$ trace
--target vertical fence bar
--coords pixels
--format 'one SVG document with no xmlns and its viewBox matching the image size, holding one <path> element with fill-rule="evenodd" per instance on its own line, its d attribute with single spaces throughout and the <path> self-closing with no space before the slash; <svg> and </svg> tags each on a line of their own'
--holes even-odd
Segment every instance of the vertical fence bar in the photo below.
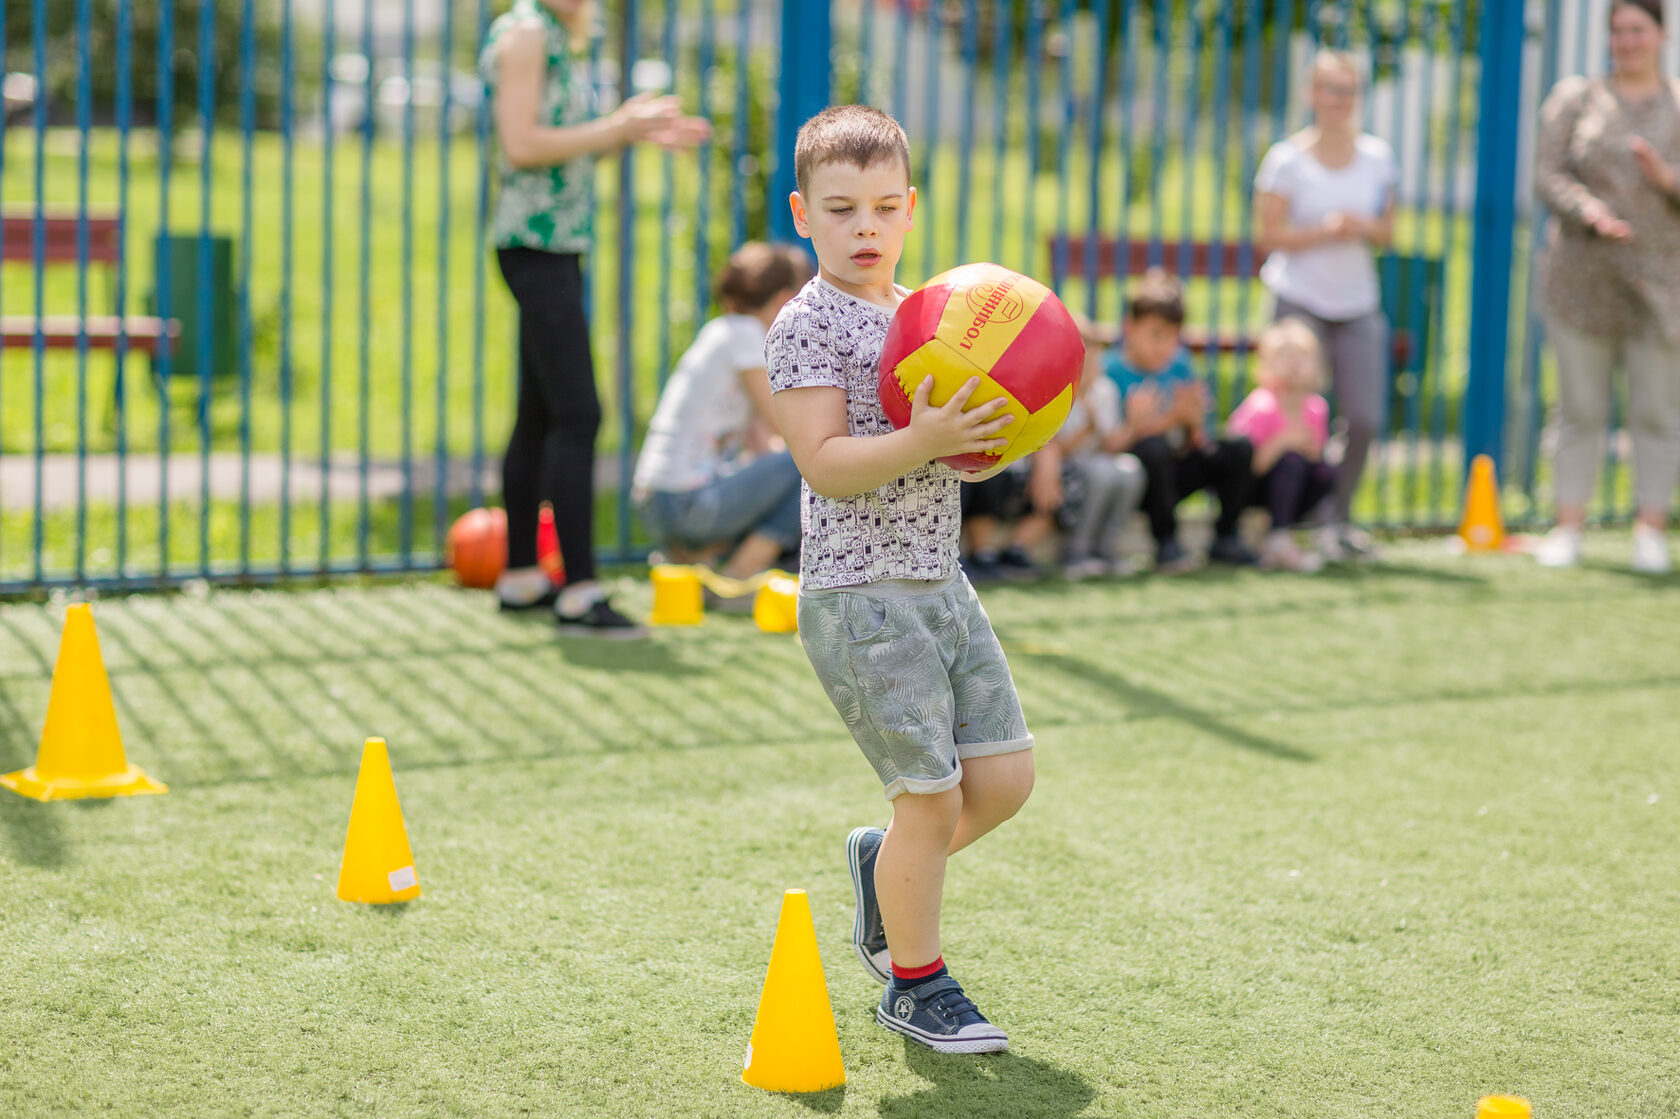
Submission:
<svg viewBox="0 0 1680 1119">
<path fill-rule="evenodd" d="M 76 12 L 78 53 L 76 126 L 78 135 L 76 256 L 77 272 L 77 314 L 83 326 L 76 340 L 76 364 L 77 490 L 75 574 L 78 583 L 85 578 L 87 545 L 87 371 L 88 341 L 85 324 L 87 319 L 89 250 L 88 209 L 89 146 L 91 141 L 91 0 L 77 0 Z"/>
<path fill-rule="evenodd" d="M 1372 448 L 1376 460 L 1368 466 L 1375 482 L 1375 518 L 1378 524 L 1388 524 L 1390 418 L 1387 406 L 1392 400 L 1392 388 L 1385 368 L 1383 422 Z M 1390 122 L 1390 134 L 1394 139 L 1397 161 L 1403 160 L 1406 149 L 1407 101 L 1406 73 L 1403 52 L 1397 74 Z M 1397 32 L 1402 48 L 1414 40 L 1411 5 L 1401 5 Z M 1427 221 L 1427 176 L 1418 180 L 1418 198 L 1413 208 L 1414 223 L 1420 227 Z M 1376 56 L 1373 48 L 1370 87 L 1367 96 L 1367 113 L 1374 117 L 1374 91 L 1377 77 Z M 1396 281 L 1401 287 L 1399 305 L 1403 316 L 1407 304 L 1405 283 L 1396 261 Z M 1406 169 L 1403 163 L 1396 168 L 1396 196 L 1405 180 Z M 1391 338 L 1405 326 L 1403 322 L 1390 323 Z M 1388 252 L 1397 255 L 1396 246 L 1391 245 Z M 1427 42 L 1427 30 L 1421 37 Z M 1422 132 L 1427 137 L 1427 126 Z"/>
<path fill-rule="evenodd" d="M 282 27 L 279 119 L 282 154 L 281 275 L 279 350 L 279 385 L 281 413 L 278 554 L 281 574 L 290 574 L 291 494 L 291 463 L 293 436 L 293 365 L 294 263 L 293 240 L 294 212 L 294 63 L 293 0 L 281 0 Z"/>
<path fill-rule="evenodd" d="M 878 4 L 866 3 L 862 7 L 859 17 L 859 61 L 858 76 L 852 97 L 854 103 L 871 104 L 874 72 L 870 64 L 874 55 L 875 26 Z"/>
<path fill-rule="evenodd" d="M 1168 123 L 1167 108 L 1170 95 L 1171 45 L 1171 0 L 1156 0 L 1153 13 L 1153 41 L 1155 49 L 1151 123 L 1149 266 L 1159 266 L 1164 258 L 1162 246 L 1165 238 L 1164 194 L 1162 184 L 1164 180 Z"/>
<path fill-rule="evenodd" d="M 1228 280 L 1224 266 L 1227 222 L 1226 199 L 1230 160 L 1228 124 L 1233 62 L 1235 16 L 1229 7 L 1222 6 L 1216 11 L 1217 43 L 1215 48 L 1213 106 L 1213 180 L 1215 184 L 1211 245 L 1209 328 L 1217 342 L 1222 326 L 1223 296 Z M 1244 378 L 1246 363 L 1240 342 L 1236 352 L 1231 397 L 1221 404 L 1220 415 L 1227 414 L 1244 396 L 1236 383 Z M 1217 366 L 1217 360 L 1209 360 L 1208 371 L 1211 378 Z M 1210 354 L 1218 355 L 1223 350 L 1217 344 L 1210 348 Z M 1243 331 L 1238 329 L 1235 335 L 1243 339 Z"/>
<path fill-rule="evenodd" d="M 751 0 L 737 0 L 736 73 L 736 97 L 731 174 L 737 181 L 743 176 L 748 154 L 750 110 Z M 734 188 L 731 192 L 733 200 L 731 247 L 741 244 L 747 237 L 746 191 Z"/>
<path fill-rule="evenodd" d="M 1188 262 L 1194 238 L 1195 204 L 1195 161 L 1199 139 L 1199 91 L 1202 67 L 1202 42 L 1199 20 L 1189 19 L 1186 36 L 1189 65 L 1178 132 L 1181 136 L 1179 180 L 1181 184 L 1179 195 L 1184 200 L 1180 217 L 1179 244 L 1181 262 Z M 1190 271 L 1185 263 L 1181 263 L 1179 271 Z"/>
<path fill-rule="evenodd" d="M 938 159 L 939 141 L 939 94 L 941 47 L 940 5 L 929 3 L 926 7 L 926 78 L 923 133 L 920 140 L 926 152 L 921 193 L 930 199 L 934 197 L 935 170 Z M 922 245 L 920 280 L 924 281 L 939 271 L 939 259 L 937 252 L 939 221 L 936 214 L 930 212 Z"/>
<path fill-rule="evenodd" d="M 371 444 L 370 421 L 370 390 L 371 274 L 372 209 L 371 202 L 372 156 L 375 121 L 374 97 L 373 28 L 374 12 L 372 0 L 364 0 L 361 38 L 364 83 L 359 218 L 360 229 L 358 395 L 359 400 L 357 556 L 358 569 L 366 571 L 369 566 L 370 505 L 369 482 Z"/>
<path fill-rule="evenodd" d="M 199 553 L 199 575 L 210 575 L 211 449 L 212 436 L 210 420 L 215 326 L 212 315 L 211 253 L 215 108 L 215 42 L 216 4 L 201 2 L 197 64 L 198 108 L 201 132 L 199 179 L 199 233 L 197 243 L 196 313 L 198 324 L 196 353 L 198 390 L 197 407 L 200 464 Z"/>
<path fill-rule="evenodd" d="M 330 563 L 330 544 L 333 351 L 333 331 L 336 308 L 334 289 L 335 225 L 334 199 L 336 183 L 334 157 L 337 126 L 333 72 L 336 20 L 336 13 L 323 21 L 322 57 L 323 107 L 321 230 L 322 242 L 321 319 L 319 410 L 319 529 L 317 570 L 325 575 Z"/>
<path fill-rule="evenodd" d="M 707 139 L 698 149 L 698 184 L 694 230 L 695 323 L 697 327 L 709 317 L 710 290 L 710 256 L 712 192 L 712 167 L 716 150 L 712 139 Z M 702 0 L 700 13 L 699 73 L 697 115 L 709 120 L 711 115 L 711 88 L 715 64 L 716 34 L 715 0 Z M 772 199 L 771 205 L 776 205 L 778 200 Z"/>
<path fill-rule="evenodd" d="M 1011 3 L 995 14 L 992 58 L 993 102 L 993 170 L 991 259 L 999 264 L 1005 261 L 1003 212 L 1005 205 L 1009 132 L 1009 95 L 1012 86 L 1014 5 Z M 1031 192 L 1024 197 L 1023 210 L 1031 210 Z M 1021 265 L 1023 271 L 1029 275 L 1031 271 L 1029 262 Z M 1028 19 L 1032 15 L 1029 4 Z"/>
<path fill-rule="evenodd" d="M 1480 50 L 1482 69 L 1479 103 L 1478 166 L 1470 344 L 1471 366 L 1464 407 L 1465 477 L 1472 457 L 1487 453 L 1497 465 L 1502 463 L 1505 377 L 1508 351 L 1510 283 L 1515 213 L 1515 168 L 1521 109 L 1520 98 L 1524 28 L 1521 0 L 1489 0 L 1483 5 Z"/>
<path fill-rule="evenodd" d="M 961 40 L 964 92 L 960 126 L 958 186 L 957 196 L 958 204 L 955 264 L 967 262 L 968 240 L 972 207 L 970 203 L 972 188 L 972 157 L 975 127 L 978 59 L 978 18 L 977 0 L 965 0 L 962 17 L 963 23 Z"/>
<path fill-rule="evenodd" d="M 405 96 L 402 129 L 401 261 L 402 277 L 400 284 L 401 316 L 400 365 L 401 431 L 400 444 L 402 486 L 399 535 L 402 568 L 412 568 L 413 536 L 413 317 L 413 195 L 416 92 L 414 78 L 415 41 L 414 0 L 405 0 L 403 8 L 402 38 Z"/>
<path fill-rule="evenodd" d="M 1441 452 L 1446 436 L 1446 336 L 1454 301 L 1449 297 L 1452 279 L 1451 264 L 1457 254 L 1461 220 L 1457 179 L 1463 133 L 1463 84 L 1466 65 L 1466 16 L 1463 5 L 1454 6 L 1449 27 L 1449 49 L 1454 60 L 1451 96 L 1453 108 L 1446 164 L 1448 171 L 1444 218 L 1445 230 L 1442 249 L 1443 273 L 1440 319 L 1433 334 L 1433 353 L 1425 365 L 1425 375 L 1433 371 L 1434 388 L 1432 409 L 1431 438 L 1436 450 L 1432 461 L 1429 492 L 1430 521 L 1440 525 L 1444 519 L 1445 478 Z"/>
<path fill-rule="evenodd" d="M 495 154 L 490 147 L 490 98 L 482 96 L 476 117 L 475 137 L 478 177 L 474 222 L 473 325 L 472 351 L 471 458 L 470 501 L 474 508 L 484 505 L 482 481 L 485 456 L 484 419 L 485 371 L 485 275 L 488 256 L 489 227 L 490 171 Z M 477 44 L 483 44 L 490 24 L 489 0 L 479 0 L 477 12 Z"/>
<path fill-rule="evenodd" d="M 658 361 L 656 372 L 658 384 L 663 386 L 668 376 L 671 362 L 671 298 L 673 197 L 675 186 L 673 153 L 667 148 L 662 154 L 661 167 L 662 193 L 659 230 L 660 276 L 659 302 L 660 308 Z M 664 19 L 662 41 L 664 61 L 670 69 L 671 79 L 666 92 L 677 93 L 676 11 L 679 0 L 664 0 Z"/>
<path fill-rule="evenodd" d="M 1531 192 L 1531 211 L 1529 242 L 1530 261 L 1523 370 L 1528 412 L 1524 435 L 1522 490 L 1529 500 L 1531 511 L 1535 505 L 1541 429 L 1545 418 L 1542 372 L 1544 325 L 1537 311 L 1540 274 L 1538 264 L 1549 226 L 1549 214 L 1540 201 L 1537 190 Z M 1546 33 L 1542 49 L 1541 98 L 1547 97 L 1557 80 L 1562 44 L 1563 0 L 1547 0 L 1545 18 Z"/>
<path fill-rule="evenodd" d="M 1247 203 L 1239 207 L 1239 238 L 1237 256 L 1238 289 L 1236 319 L 1240 328 L 1239 337 L 1245 339 L 1252 324 L 1251 302 L 1254 294 L 1253 185 L 1257 170 L 1258 150 L 1260 83 L 1263 58 L 1261 49 L 1265 26 L 1262 21 L 1262 4 L 1257 0 L 1247 6 L 1248 18 L 1244 26 L 1242 61 L 1243 85 L 1242 112 L 1240 117 L 1242 188 Z M 1239 343 L 1233 397 L 1239 400 L 1246 396 L 1248 389 L 1246 341 Z"/>
<path fill-rule="evenodd" d="M 1139 35 L 1134 33 L 1139 16 L 1134 0 L 1124 0 L 1124 8 L 1120 16 L 1121 68 L 1120 78 L 1119 181 L 1116 197 L 1118 216 L 1116 239 L 1117 280 L 1116 285 L 1116 321 L 1122 321 L 1126 285 L 1125 278 L 1133 240 L 1132 212 L 1135 195 L 1131 172 L 1135 133 L 1135 95 L 1139 66 Z M 1092 317 L 1097 318 L 1098 309 L 1093 305 Z"/>
<path fill-rule="evenodd" d="M 1027 63 L 1027 114 L 1026 142 L 1028 147 L 1023 198 L 1023 248 L 1020 266 L 1025 274 L 1035 274 L 1036 256 L 1036 220 L 1041 134 L 1041 89 L 1043 73 L 1043 44 L 1044 6 L 1047 0 L 1028 0 L 1025 48 Z"/>
<path fill-rule="evenodd" d="M 1069 191 L 1071 187 L 1070 151 L 1075 122 L 1074 73 L 1075 29 L 1073 25 L 1076 11 L 1074 0 L 1063 0 L 1059 21 L 1063 51 L 1059 62 L 1061 103 L 1058 114 L 1060 123 L 1057 152 L 1056 233 L 1052 274 L 1058 284 L 1066 278 L 1071 242 Z"/>
<path fill-rule="evenodd" d="M 619 429 L 617 504 L 617 554 L 627 556 L 630 544 L 630 481 L 632 473 L 634 344 L 635 214 L 634 147 L 625 147 L 619 158 L 618 207 L 618 342 L 617 346 Z M 620 104 L 634 93 L 630 72 L 639 54 L 638 17 L 639 0 L 623 0 L 621 28 L 621 61 L 618 92 Z M 744 12 L 751 8 L 743 1 Z"/>
<path fill-rule="evenodd" d="M 1109 0 L 1099 0 L 1094 4 L 1096 25 L 1092 82 L 1087 120 L 1087 147 L 1089 163 L 1087 190 L 1087 230 L 1085 252 L 1086 313 L 1093 320 L 1097 318 L 1097 295 L 1099 275 L 1099 249 L 1102 220 L 1102 160 L 1107 84 L 1108 54 L 1107 40 L 1108 36 L 1107 19 Z"/>
<path fill-rule="evenodd" d="M 896 25 L 892 114 L 902 125 L 908 112 L 909 44 L 911 30 L 910 17 L 910 0 L 896 0 Z"/>
<path fill-rule="evenodd" d="M 117 12 L 115 115 L 118 137 L 117 259 L 115 263 L 115 311 L 118 318 L 118 336 L 114 355 L 113 396 L 117 474 L 117 495 L 115 569 L 118 579 L 127 578 L 128 513 L 127 490 L 128 423 L 126 375 L 129 339 L 127 334 L 130 166 L 130 135 L 132 124 L 133 15 L 130 0 L 119 0 Z M 169 341 L 165 335 L 158 344 L 165 347 Z M 4 44 L 0 40 L 0 58 L 4 57 Z"/>
<path fill-rule="evenodd" d="M 1412 265 L 1421 268 L 1428 268 L 1430 211 L 1435 208 L 1429 195 L 1436 155 L 1432 129 L 1441 13 L 1435 9 L 1425 9 L 1422 17 L 1424 49 L 1422 111 L 1419 123 L 1420 155 L 1417 179 L 1418 198 L 1415 207 Z M 1403 370 L 1396 373 L 1409 378 L 1405 409 L 1406 467 L 1401 494 L 1405 523 L 1416 526 L 1421 468 L 1421 379 Z M 1415 306 L 1408 296 L 1412 286 L 1401 279 L 1400 320 L 1394 328 L 1409 327 L 1414 338 L 1421 338 L 1429 328 L 1427 298 L 1422 306 Z M 1452 190 L 1453 165 L 1444 167 L 1447 192 Z M 1438 444 L 1432 448 L 1432 458 L 1438 458 L 1444 451 Z M 1404 69 L 1402 55 L 1398 85 L 1403 89 Z M 1393 424 L 1385 421 L 1383 433 L 1385 440 Z"/>
<path fill-rule="evenodd" d="M 33 580 L 43 582 L 45 434 L 44 336 L 41 325 L 44 308 L 46 210 L 45 206 L 46 102 L 45 88 L 38 84 L 33 109 L 35 131 L 34 162 L 35 221 L 32 232 L 33 308 L 36 326 L 32 342 L 33 386 L 33 453 L 35 466 L 33 496 L 32 553 Z M 32 8 L 32 38 L 34 71 L 43 81 L 47 72 L 46 0 L 34 0 Z"/>
<path fill-rule="evenodd" d="M 166 2 L 159 7 L 157 54 L 157 154 L 159 169 L 159 211 L 158 234 L 154 241 L 156 249 L 157 315 L 166 322 L 171 321 L 173 308 L 172 290 L 173 254 L 170 250 L 170 194 L 173 159 L 174 5 Z M 174 345 L 160 345 L 156 362 L 156 379 L 158 383 L 158 577 L 166 580 L 169 573 L 169 482 L 171 458 L 170 395 Z"/>
<path fill-rule="evenodd" d="M 435 385 L 434 477 L 432 549 L 440 565 L 444 556 L 448 519 L 448 469 L 450 465 L 447 422 L 448 412 L 449 329 L 450 298 L 449 283 L 452 243 L 451 229 L 453 180 L 451 159 L 454 77 L 453 65 L 455 5 L 447 2 L 443 9 L 442 39 L 439 50 L 443 85 L 439 120 L 437 248 L 436 289 L 436 350 L 433 365 Z"/>
<path fill-rule="evenodd" d="M 250 295 L 253 245 L 253 149 L 255 126 L 255 13 L 253 0 L 243 0 L 240 33 L 240 104 L 239 109 L 242 157 L 240 278 L 237 299 L 238 372 L 240 384 L 240 416 L 239 423 L 240 457 L 239 565 L 241 575 L 250 573 L 251 466 L 252 340 Z"/>
</svg>

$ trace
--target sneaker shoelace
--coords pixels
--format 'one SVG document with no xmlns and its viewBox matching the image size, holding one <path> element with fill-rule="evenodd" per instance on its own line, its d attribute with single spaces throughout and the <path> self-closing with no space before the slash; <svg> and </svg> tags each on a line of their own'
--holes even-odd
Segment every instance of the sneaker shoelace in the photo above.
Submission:
<svg viewBox="0 0 1680 1119">
<path fill-rule="evenodd" d="M 976 1018 L 981 1017 L 975 1004 L 959 989 L 943 991 L 935 997 L 930 1009 L 942 1017 L 960 1025 L 965 1017 L 971 1015 Z"/>
</svg>

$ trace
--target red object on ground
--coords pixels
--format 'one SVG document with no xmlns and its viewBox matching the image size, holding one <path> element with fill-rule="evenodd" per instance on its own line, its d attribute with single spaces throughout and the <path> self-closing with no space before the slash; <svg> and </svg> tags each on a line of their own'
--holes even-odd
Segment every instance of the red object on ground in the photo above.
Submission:
<svg viewBox="0 0 1680 1119">
<path fill-rule="evenodd" d="M 554 586 L 559 587 L 565 585 L 566 577 L 552 507 L 549 503 L 545 502 L 540 505 L 537 538 L 537 550 L 538 564 L 548 575 Z"/>
<path fill-rule="evenodd" d="M 446 561 L 454 572 L 460 586 L 477 589 L 492 588 L 505 567 L 507 554 L 507 527 L 505 510 L 498 508 L 478 508 L 466 512 L 451 526 L 446 539 Z"/>
</svg>

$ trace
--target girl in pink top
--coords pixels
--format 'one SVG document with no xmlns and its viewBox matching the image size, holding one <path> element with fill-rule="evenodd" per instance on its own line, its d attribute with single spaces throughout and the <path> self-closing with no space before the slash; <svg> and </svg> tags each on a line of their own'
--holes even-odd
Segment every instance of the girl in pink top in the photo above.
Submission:
<svg viewBox="0 0 1680 1119">
<path fill-rule="evenodd" d="M 1246 438 L 1253 447 L 1254 485 L 1251 502 L 1269 509 L 1273 528 L 1261 553 L 1261 566 L 1306 572 L 1318 571 L 1324 560 L 1318 553 L 1301 551 L 1290 531 L 1335 488 L 1335 472 L 1322 459 L 1328 432 L 1329 405 L 1318 392 L 1324 381 L 1322 350 L 1312 329 L 1297 319 L 1284 319 L 1265 329 L 1258 342 L 1257 386 L 1232 414 L 1227 424 L 1229 435 Z"/>
</svg>

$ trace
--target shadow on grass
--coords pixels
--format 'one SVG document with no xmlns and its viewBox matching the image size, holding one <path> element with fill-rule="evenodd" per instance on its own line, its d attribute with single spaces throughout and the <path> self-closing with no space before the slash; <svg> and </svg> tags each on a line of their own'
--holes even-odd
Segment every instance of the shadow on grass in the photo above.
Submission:
<svg viewBox="0 0 1680 1119">
<path fill-rule="evenodd" d="M 771 1093 L 779 1098 L 796 1103 L 812 1111 L 830 1114 L 838 1113 L 843 1108 L 847 1087 L 842 1085 L 825 1091 L 808 1093 Z"/>
<path fill-rule="evenodd" d="M 1095 1092 L 1085 1078 L 1040 1060 L 1006 1052 L 984 1057 L 939 1054 L 911 1041 L 904 1042 L 906 1063 L 919 1075 L 933 1082 L 933 1087 L 905 1096 L 887 1096 L 878 1101 L 881 1119 L 935 1119 L 946 1116 L 970 1119 L 1069 1119 L 1083 1111 L 1094 1098 Z"/>
<path fill-rule="evenodd" d="M 1315 762 L 1315 755 L 1230 725 L 1205 711 L 1158 691 L 1140 686 L 1111 669 L 1062 652 L 1034 651 L 1029 648 L 1018 651 L 1017 655 L 1029 657 L 1069 676 L 1087 681 L 1140 714 L 1177 721 L 1238 747 L 1283 760 L 1298 762 Z"/>
</svg>

